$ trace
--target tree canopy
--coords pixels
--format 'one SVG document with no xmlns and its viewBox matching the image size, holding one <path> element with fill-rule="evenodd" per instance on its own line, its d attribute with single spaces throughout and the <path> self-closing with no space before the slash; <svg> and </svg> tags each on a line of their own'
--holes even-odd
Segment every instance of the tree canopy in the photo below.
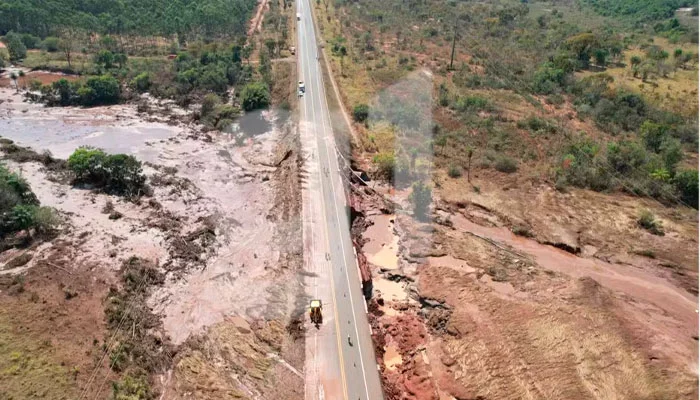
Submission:
<svg viewBox="0 0 700 400">
<path fill-rule="evenodd" d="M 89 0 L 80 1 L 70 0 L 0 0 L 0 35 L 12 31 L 31 34 L 42 37 L 55 33 L 58 27 L 72 27 L 99 33 L 110 34 L 170 35 L 177 34 L 195 37 L 213 37 L 238 35 L 244 33 L 249 14 L 255 6 L 256 0 L 119 0 L 111 1 Z"/>
</svg>

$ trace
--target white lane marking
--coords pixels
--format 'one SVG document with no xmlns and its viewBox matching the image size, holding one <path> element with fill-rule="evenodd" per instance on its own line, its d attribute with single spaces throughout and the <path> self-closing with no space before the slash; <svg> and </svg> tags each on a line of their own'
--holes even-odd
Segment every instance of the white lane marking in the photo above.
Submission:
<svg viewBox="0 0 700 400">
<path fill-rule="evenodd" d="M 335 311 L 334 319 L 336 322 L 336 327 L 337 331 L 336 338 L 337 340 L 341 373 L 341 378 L 343 389 L 343 398 L 347 399 L 348 394 L 347 389 L 347 382 L 344 365 L 342 348 L 340 345 L 340 337 L 341 331 L 338 325 L 337 301 L 335 300 L 335 296 L 333 293 L 333 308 Z M 306 108 L 306 101 L 311 101 L 311 107 L 310 107 L 313 123 L 316 119 L 316 115 L 314 107 L 314 98 L 312 93 L 311 99 L 307 100 L 306 96 L 305 96 L 303 101 Z M 334 293 L 334 287 L 332 276 L 332 265 L 321 263 L 323 265 L 329 266 L 328 270 L 331 275 L 331 292 Z M 316 175 L 320 184 L 321 189 L 321 193 L 323 193 L 323 178 L 318 172 Z M 325 216 L 325 202 L 322 195 L 320 205 Z M 330 251 L 329 241 L 327 235 L 327 229 L 323 231 L 326 239 L 326 245 Z M 319 384 L 320 393 L 323 399 L 323 392 L 322 385 Z M 318 141 L 316 140 L 311 146 L 318 146 Z M 308 60 L 309 55 L 308 51 L 304 51 L 306 57 Z M 317 130 L 314 129 L 314 138 L 317 138 Z M 320 166 L 320 159 L 314 160 Z M 319 106 L 323 106 L 322 105 L 319 97 Z M 327 221 L 324 217 L 324 223 Z M 304 73 L 309 72 L 305 70 Z"/>
<path fill-rule="evenodd" d="M 351 311 L 353 316 L 354 326 L 357 342 L 363 378 L 363 382 L 367 398 L 369 400 L 370 398 L 367 385 L 365 369 L 359 337 L 359 332 L 357 326 L 357 319 L 354 310 L 354 302 L 347 269 L 347 264 L 345 256 L 346 253 L 342 238 L 342 231 L 340 231 L 340 223 L 338 207 L 336 202 L 337 198 L 333 181 L 333 178 L 330 178 L 331 188 L 331 193 L 333 196 L 333 205 L 334 207 L 338 231 L 341 237 L 340 243 L 343 256 L 343 264 L 345 267 L 345 275 L 348 286 L 348 290 L 350 298 Z M 320 74 L 316 74 L 315 80 L 318 88 L 319 103 L 323 110 L 323 102 L 319 93 L 325 93 L 322 84 Z M 327 133 L 326 120 L 322 115 L 321 119 L 323 127 L 324 137 Z M 330 164 L 330 155 L 328 151 L 328 146 L 323 146 L 327 156 L 327 160 Z M 311 36 L 314 40 L 314 44 L 316 41 L 315 33 L 313 30 Z"/>
</svg>

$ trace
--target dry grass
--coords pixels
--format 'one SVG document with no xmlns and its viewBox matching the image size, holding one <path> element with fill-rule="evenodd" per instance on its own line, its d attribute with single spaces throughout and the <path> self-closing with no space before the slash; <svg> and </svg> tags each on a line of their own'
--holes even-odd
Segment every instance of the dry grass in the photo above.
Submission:
<svg viewBox="0 0 700 400">
<path fill-rule="evenodd" d="M 698 116 L 698 76 L 697 63 L 686 69 L 677 69 L 669 74 L 668 78 L 660 77 L 653 80 L 644 81 L 640 78 L 635 78 L 629 65 L 630 58 L 634 56 L 645 58 L 645 52 L 638 45 L 624 52 L 624 61 L 627 65 L 623 67 L 611 67 L 604 71 L 615 79 L 615 85 L 643 95 L 650 103 L 663 109 L 689 117 Z M 668 62 L 673 64 L 673 51 L 679 47 L 684 53 L 691 52 L 697 56 L 698 52 L 698 46 L 689 43 L 677 44 L 669 43 L 667 39 L 661 38 L 654 38 L 653 44 L 659 46 L 670 54 Z M 582 77 L 596 74 L 593 72 L 585 72 L 577 74 Z"/>
</svg>

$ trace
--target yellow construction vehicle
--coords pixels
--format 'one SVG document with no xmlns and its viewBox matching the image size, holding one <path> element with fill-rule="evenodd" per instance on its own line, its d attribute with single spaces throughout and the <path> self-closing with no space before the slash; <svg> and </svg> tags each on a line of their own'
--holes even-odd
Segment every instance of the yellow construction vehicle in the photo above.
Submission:
<svg viewBox="0 0 700 400">
<path fill-rule="evenodd" d="M 309 313 L 311 322 L 316 325 L 317 330 L 322 323 L 322 304 L 321 300 L 317 299 L 313 299 L 310 303 L 310 311 Z"/>
</svg>

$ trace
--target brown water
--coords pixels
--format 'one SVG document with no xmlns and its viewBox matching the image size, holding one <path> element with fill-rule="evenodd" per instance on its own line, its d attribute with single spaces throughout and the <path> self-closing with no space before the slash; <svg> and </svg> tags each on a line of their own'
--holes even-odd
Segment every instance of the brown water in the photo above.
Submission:
<svg viewBox="0 0 700 400">
<path fill-rule="evenodd" d="M 6 100 L 0 106 L 0 136 L 8 138 L 22 145 L 29 146 L 37 150 L 49 150 L 55 157 L 65 159 L 78 147 L 89 146 L 100 148 L 110 153 L 123 153 L 133 155 L 143 161 L 157 161 L 158 151 L 152 144 L 174 137 L 184 129 L 163 123 L 143 121 L 138 115 L 134 107 L 129 105 L 121 105 L 83 109 L 74 107 L 50 108 L 37 104 L 24 102 L 21 96 L 8 89 L 0 88 L 0 99 Z"/>
<path fill-rule="evenodd" d="M 382 270 L 394 270 L 398 268 L 398 236 L 393 234 L 393 223 L 395 216 L 382 214 L 368 217 L 373 223 L 362 236 L 368 240 L 363 247 L 363 251 L 370 263 L 378 267 Z"/>
</svg>

